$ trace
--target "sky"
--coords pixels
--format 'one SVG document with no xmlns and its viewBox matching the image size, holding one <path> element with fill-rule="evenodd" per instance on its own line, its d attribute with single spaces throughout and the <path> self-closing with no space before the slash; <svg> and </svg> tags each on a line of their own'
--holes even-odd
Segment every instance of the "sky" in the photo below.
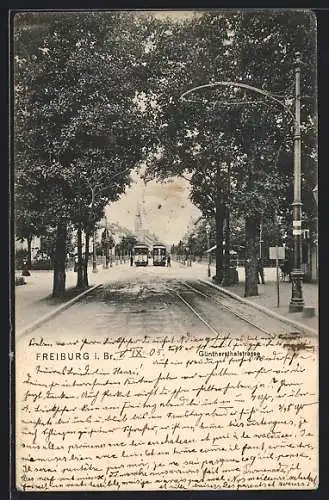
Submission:
<svg viewBox="0 0 329 500">
<path fill-rule="evenodd" d="M 130 188 L 128 188 L 119 201 L 109 204 L 106 210 L 106 215 L 109 221 L 117 223 L 134 232 L 135 228 L 135 219 L 137 208 L 139 202 L 141 207 L 143 228 L 155 233 L 161 242 L 168 244 L 176 243 L 183 237 L 192 221 L 200 217 L 201 213 L 191 202 L 188 198 L 190 190 L 188 181 L 181 178 L 172 178 L 172 182 L 164 183 L 153 181 L 146 184 L 136 175 Z"/>
</svg>

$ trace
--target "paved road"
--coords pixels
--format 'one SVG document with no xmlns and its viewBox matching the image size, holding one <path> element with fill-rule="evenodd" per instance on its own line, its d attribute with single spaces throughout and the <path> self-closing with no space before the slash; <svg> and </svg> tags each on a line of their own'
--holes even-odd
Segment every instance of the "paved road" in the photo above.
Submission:
<svg viewBox="0 0 329 500">
<path fill-rule="evenodd" d="M 34 331 L 34 336 L 62 336 L 67 339 L 82 335 L 94 336 L 141 335 L 161 335 L 165 334 L 184 335 L 188 333 L 195 335 L 219 334 L 220 336 L 229 335 L 272 335 L 292 332 L 292 328 L 252 308 L 226 296 L 207 285 L 200 283 L 197 278 L 205 278 L 201 268 L 199 277 L 195 271 L 192 278 L 189 269 L 177 265 L 170 268 L 153 267 L 141 268 L 130 267 L 120 272 L 117 280 L 106 283 L 71 307 Z"/>
</svg>

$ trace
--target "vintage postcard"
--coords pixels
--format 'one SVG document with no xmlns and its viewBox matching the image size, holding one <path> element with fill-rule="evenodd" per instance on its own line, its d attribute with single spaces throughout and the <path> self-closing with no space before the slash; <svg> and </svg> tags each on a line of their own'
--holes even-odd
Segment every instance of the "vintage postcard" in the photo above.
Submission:
<svg viewBox="0 0 329 500">
<path fill-rule="evenodd" d="M 166 490 L 315 490 L 319 485 L 318 442 L 318 266 L 317 95 L 316 16 L 311 10 L 295 9 L 206 10 L 20 11 L 12 13 L 12 53 L 13 155 L 15 271 L 14 336 L 15 431 L 13 488 L 19 492 Z"/>
</svg>

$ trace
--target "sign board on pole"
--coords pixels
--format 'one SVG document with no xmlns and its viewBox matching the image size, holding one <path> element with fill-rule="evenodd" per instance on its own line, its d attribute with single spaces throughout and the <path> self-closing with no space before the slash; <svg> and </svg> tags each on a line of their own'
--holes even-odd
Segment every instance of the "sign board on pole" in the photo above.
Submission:
<svg viewBox="0 0 329 500">
<path fill-rule="evenodd" d="M 269 259 L 274 260 L 278 259 L 279 260 L 284 260 L 285 258 L 285 247 L 270 247 L 269 250 Z"/>
</svg>

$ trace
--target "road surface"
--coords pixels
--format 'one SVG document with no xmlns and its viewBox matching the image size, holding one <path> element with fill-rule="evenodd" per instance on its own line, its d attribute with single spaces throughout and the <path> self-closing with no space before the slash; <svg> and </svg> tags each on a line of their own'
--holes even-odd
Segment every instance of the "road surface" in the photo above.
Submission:
<svg viewBox="0 0 329 500">
<path fill-rule="evenodd" d="M 68 339 L 77 335 L 114 336 L 129 335 L 129 336 L 170 334 L 175 335 L 195 334 L 202 335 L 216 334 L 220 336 L 231 335 L 258 335 L 271 337 L 280 334 L 289 334 L 295 329 L 249 306 L 227 296 L 212 287 L 201 282 L 199 278 L 204 278 L 204 270 L 191 269 L 176 263 L 170 268 L 156 267 L 126 267 L 117 272 L 117 280 L 107 282 L 72 306 L 35 330 L 35 335 L 56 336 L 63 335 Z"/>
</svg>

